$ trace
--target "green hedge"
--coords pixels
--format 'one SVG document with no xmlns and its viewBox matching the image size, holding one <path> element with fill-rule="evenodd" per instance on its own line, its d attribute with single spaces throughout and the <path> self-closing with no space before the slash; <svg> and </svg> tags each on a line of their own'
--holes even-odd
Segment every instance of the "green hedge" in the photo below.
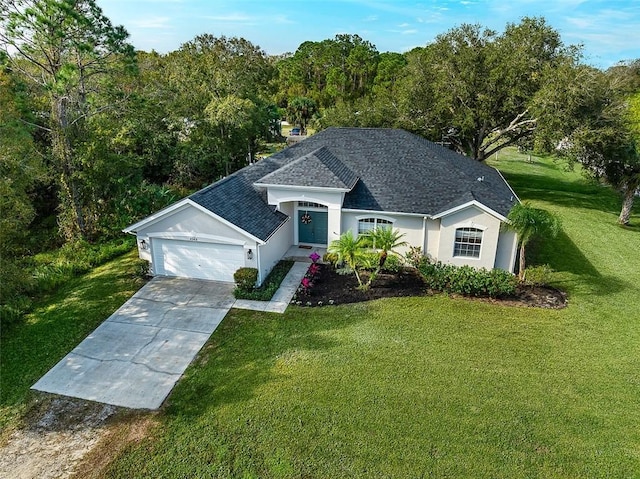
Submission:
<svg viewBox="0 0 640 479">
<path fill-rule="evenodd" d="M 507 271 L 498 269 L 488 270 L 484 268 L 477 269 L 470 266 L 461 266 L 447 265 L 440 262 L 433 263 L 425 259 L 419 264 L 418 268 L 428 288 L 439 291 L 460 294 L 468 296 L 500 298 L 513 295 L 516 291 L 517 281 L 516 277 Z"/>
<path fill-rule="evenodd" d="M 244 288 L 240 288 L 238 285 L 234 290 L 234 295 L 236 299 L 243 299 L 263 301 L 269 301 L 273 296 L 280 286 L 283 280 L 293 265 L 294 261 L 281 260 L 272 270 L 260 287 Z M 248 268 L 241 268 L 239 271 Z M 252 284 L 255 285 L 255 279 Z M 256 280 L 257 278 L 257 269 L 256 272 Z"/>
<path fill-rule="evenodd" d="M 236 284 L 237 289 L 243 292 L 250 292 L 254 290 L 257 282 L 258 276 L 258 269 L 249 267 L 243 267 L 234 272 L 234 280 Z"/>
</svg>

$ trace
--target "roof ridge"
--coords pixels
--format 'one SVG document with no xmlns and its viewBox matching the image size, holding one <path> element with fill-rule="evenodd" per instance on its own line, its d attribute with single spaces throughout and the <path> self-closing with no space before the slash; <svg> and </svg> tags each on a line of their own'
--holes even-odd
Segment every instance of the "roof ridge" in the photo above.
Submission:
<svg viewBox="0 0 640 479">
<path fill-rule="evenodd" d="M 337 178 L 347 186 L 353 187 L 359 178 L 357 174 L 355 174 L 328 146 L 323 146 L 309 155 L 314 154 Z M 331 160 L 338 163 L 339 168 L 336 172 L 335 165 L 333 165 Z M 317 153 L 324 150 L 325 155 L 320 156 Z"/>
</svg>

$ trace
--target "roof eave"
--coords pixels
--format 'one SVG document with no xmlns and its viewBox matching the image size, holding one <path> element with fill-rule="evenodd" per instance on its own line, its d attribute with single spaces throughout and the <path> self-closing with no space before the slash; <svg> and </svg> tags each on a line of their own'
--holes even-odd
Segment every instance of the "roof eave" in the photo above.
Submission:
<svg viewBox="0 0 640 479">
<path fill-rule="evenodd" d="M 351 189 L 334 187 L 307 186 L 297 185 L 270 184 L 265 183 L 254 183 L 254 187 L 275 188 L 279 188 L 291 190 L 303 190 L 320 191 L 343 192 L 347 192 L 352 191 L 353 187 Z"/>
<path fill-rule="evenodd" d="M 473 200 L 454 207 L 436 214 L 432 216 L 432 219 L 439 219 L 454 213 L 465 209 L 471 206 L 474 206 L 504 222 L 508 222 L 508 219 L 503 215 L 481 203 L 479 201 Z"/>
<path fill-rule="evenodd" d="M 135 234 L 143 227 L 148 227 L 183 208 L 189 206 L 196 208 L 214 219 L 222 223 L 236 231 L 246 236 L 253 241 L 264 244 L 266 241 L 259 238 L 234 224 L 187 197 L 168 207 L 122 230 L 124 233 Z"/>
<path fill-rule="evenodd" d="M 189 200 L 189 198 L 184 198 L 169 206 L 164 208 L 157 212 L 123 229 L 122 232 L 130 234 L 136 234 L 141 227 L 151 225 L 160 220 L 164 217 L 194 202 Z"/>
</svg>

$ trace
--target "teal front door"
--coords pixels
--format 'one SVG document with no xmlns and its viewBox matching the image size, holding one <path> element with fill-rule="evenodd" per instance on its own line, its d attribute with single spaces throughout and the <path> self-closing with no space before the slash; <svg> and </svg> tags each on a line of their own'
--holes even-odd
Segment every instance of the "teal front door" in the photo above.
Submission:
<svg viewBox="0 0 640 479">
<path fill-rule="evenodd" d="M 311 244 L 327 244 L 328 230 L 328 216 L 326 211 L 298 211 L 298 242 L 302 244 L 304 243 Z"/>
</svg>

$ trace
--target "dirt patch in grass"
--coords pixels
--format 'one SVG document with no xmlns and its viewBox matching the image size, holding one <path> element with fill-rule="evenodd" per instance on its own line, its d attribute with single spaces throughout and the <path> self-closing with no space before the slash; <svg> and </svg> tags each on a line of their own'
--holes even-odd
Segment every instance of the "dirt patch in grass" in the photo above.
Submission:
<svg viewBox="0 0 640 479">
<path fill-rule="evenodd" d="M 38 394 L 25 417 L 23 427 L 14 431 L 0 450 L 0 477 L 23 478 L 54 478 L 69 477 L 78 463 L 95 445 L 106 431 L 109 419 L 119 411 L 117 407 L 67 397 Z"/>
<path fill-rule="evenodd" d="M 145 412 L 129 412 L 119 416 L 108 428 L 106 432 L 90 452 L 86 454 L 82 460 L 77 466 L 72 477 L 76 479 L 83 479 L 102 478 L 112 460 L 132 444 L 136 444 L 148 437 L 151 429 L 157 425 L 157 413 Z"/>
<path fill-rule="evenodd" d="M 369 289 L 364 291 L 359 288 L 354 274 L 341 275 L 328 265 L 322 263 L 320 272 L 308 294 L 297 294 L 294 299 L 299 305 L 316 307 L 337 304 L 347 304 L 391 297 L 422 296 L 439 293 L 428 291 L 419 273 L 414 268 L 404 268 L 398 274 L 382 273 L 376 278 Z M 515 296 L 500 299 L 488 298 L 467 298 L 469 299 L 514 306 L 536 307 L 557 309 L 565 307 L 567 303 L 566 293 L 552 287 L 519 285 Z M 367 273 L 363 273 L 363 282 L 368 279 Z"/>
<path fill-rule="evenodd" d="M 35 398 L 23 420 L 23 426 L 12 432 L 0 450 L 0 477 L 16 479 L 54 479 L 73 477 L 99 477 L 99 473 L 119 451 L 129 443 L 140 440 L 153 422 L 153 415 L 137 413 L 123 408 L 79 399 L 40 393 L 35 393 Z"/>
</svg>

